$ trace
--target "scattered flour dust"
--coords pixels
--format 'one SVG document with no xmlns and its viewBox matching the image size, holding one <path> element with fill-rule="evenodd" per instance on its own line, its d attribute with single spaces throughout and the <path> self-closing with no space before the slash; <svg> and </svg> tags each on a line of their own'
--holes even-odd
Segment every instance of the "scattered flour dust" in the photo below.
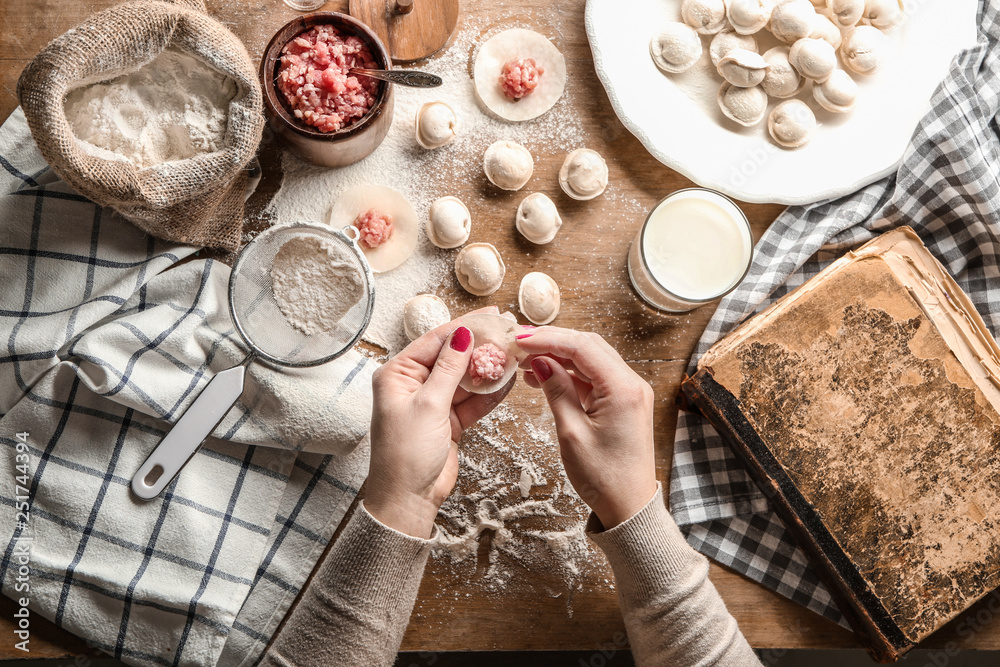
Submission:
<svg viewBox="0 0 1000 667">
<path fill-rule="evenodd" d="M 445 79 L 441 87 L 425 90 L 396 87 L 393 124 L 381 146 L 365 160 L 345 168 L 331 169 L 312 166 L 285 151 L 283 158 L 284 179 L 268 210 L 280 224 L 296 221 L 328 222 L 333 204 L 341 192 L 360 185 L 383 185 L 401 192 L 413 205 L 419 219 L 425 224 L 430 204 L 439 197 L 454 194 L 455 184 L 479 182 L 482 178 L 482 156 L 487 146 L 500 139 L 509 139 L 525 145 L 536 157 L 542 152 L 566 152 L 584 145 L 586 138 L 580 119 L 572 112 L 569 101 L 575 93 L 573 85 L 569 85 L 562 99 L 547 113 L 533 121 L 511 124 L 486 115 L 477 101 L 470 73 L 470 58 L 474 59 L 477 47 L 495 33 L 517 26 L 539 30 L 560 46 L 559 31 L 547 27 L 544 22 L 532 24 L 517 16 L 483 25 L 475 14 L 468 13 L 450 47 L 420 67 Z M 412 257 L 397 269 L 375 276 L 376 306 L 365 340 L 387 349 L 390 357 L 408 344 L 402 325 L 403 304 L 412 297 L 450 283 L 456 250 L 439 250 L 428 241 L 422 225 L 417 248 Z M 424 103 L 437 100 L 445 101 L 457 114 L 456 141 L 438 150 L 423 150 L 414 140 L 415 113 Z M 497 219 L 509 215 L 513 229 L 514 211 L 497 211 Z M 473 220 L 473 225 L 490 224 L 485 220 Z"/>
<path fill-rule="evenodd" d="M 238 92 L 234 80 L 196 57 L 174 48 L 167 48 L 140 69 L 106 81 L 86 84 L 69 92 L 64 103 L 65 113 L 83 150 L 103 159 L 130 160 L 139 168 L 219 150 L 224 146 L 228 123 L 228 105 Z"/>
<path fill-rule="evenodd" d="M 364 284 L 355 262 L 348 257 L 346 250 L 332 241 L 310 236 L 298 236 L 284 243 L 274 257 L 271 269 L 271 284 L 276 303 L 290 325 L 307 335 L 333 330 L 349 311 L 364 295 Z"/>
<path fill-rule="evenodd" d="M 467 583 L 490 595 L 507 595 L 523 587 L 526 594 L 536 594 L 539 586 L 551 597 L 566 595 L 567 614 L 572 615 L 572 596 L 584 583 L 603 573 L 603 562 L 583 531 L 589 510 L 571 487 L 560 462 L 554 434 L 526 419 L 504 403 L 466 434 L 461 445 L 459 482 L 455 492 L 444 502 L 438 517 L 439 537 L 432 556 L 446 560 Z M 551 429 L 551 418 L 544 421 Z"/>
</svg>

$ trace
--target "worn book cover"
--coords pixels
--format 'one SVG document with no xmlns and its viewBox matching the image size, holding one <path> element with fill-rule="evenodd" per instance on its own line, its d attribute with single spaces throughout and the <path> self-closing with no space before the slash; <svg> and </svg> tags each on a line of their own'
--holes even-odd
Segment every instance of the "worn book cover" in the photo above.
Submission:
<svg viewBox="0 0 1000 667">
<path fill-rule="evenodd" d="M 883 235 L 843 257 L 814 278 L 745 323 L 701 358 L 696 375 L 686 380 L 682 390 L 733 447 L 830 586 L 843 612 L 879 662 L 891 662 L 1000 584 L 1000 349 L 966 295 L 907 226 Z"/>
</svg>

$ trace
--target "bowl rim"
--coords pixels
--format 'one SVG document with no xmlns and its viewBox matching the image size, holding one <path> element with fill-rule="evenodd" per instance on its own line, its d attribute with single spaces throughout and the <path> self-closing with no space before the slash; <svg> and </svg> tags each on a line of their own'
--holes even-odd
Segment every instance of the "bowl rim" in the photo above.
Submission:
<svg viewBox="0 0 1000 667">
<path fill-rule="evenodd" d="M 363 38 L 372 50 L 383 69 L 392 69 L 391 56 L 377 34 L 361 21 L 347 14 L 333 11 L 319 11 L 297 16 L 280 27 L 269 40 L 261 59 L 259 75 L 265 106 L 272 117 L 280 119 L 287 128 L 301 136 L 320 141 L 339 141 L 358 135 L 370 126 L 373 120 L 384 113 L 391 98 L 391 87 L 387 82 L 379 81 L 375 102 L 366 114 L 348 126 L 332 132 L 324 132 L 314 129 L 298 120 L 289 113 L 282 96 L 275 85 L 281 52 L 285 45 L 300 34 L 318 25 L 331 25 L 339 29 L 346 25 L 352 34 Z"/>
</svg>

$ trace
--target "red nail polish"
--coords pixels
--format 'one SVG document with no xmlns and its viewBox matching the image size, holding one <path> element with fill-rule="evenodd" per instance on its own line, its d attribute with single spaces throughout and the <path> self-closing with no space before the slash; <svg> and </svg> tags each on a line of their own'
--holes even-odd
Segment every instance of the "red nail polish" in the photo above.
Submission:
<svg viewBox="0 0 1000 667">
<path fill-rule="evenodd" d="M 534 334 L 528 333 L 524 334 L 521 334 L 516 336 L 516 340 L 521 340 L 532 336 Z"/>
<path fill-rule="evenodd" d="M 533 330 L 537 329 L 537 327 L 532 325 L 522 325 L 522 328 L 526 330 Z"/>
<path fill-rule="evenodd" d="M 460 352 L 465 352 L 468 348 L 471 342 L 471 331 L 467 328 L 463 326 L 456 329 L 452 336 L 450 347 L 454 350 Z"/>
<path fill-rule="evenodd" d="M 547 381 L 552 376 L 552 372 L 551 368 L 546 361 L 539 357 L 531 361 L 531 369 L 539 379 L 543 382 Z"/>
</svg>

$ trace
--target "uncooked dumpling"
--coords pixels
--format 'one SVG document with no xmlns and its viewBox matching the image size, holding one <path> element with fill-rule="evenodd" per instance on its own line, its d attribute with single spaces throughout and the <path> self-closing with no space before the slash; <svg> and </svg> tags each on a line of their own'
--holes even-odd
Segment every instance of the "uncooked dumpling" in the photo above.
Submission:
<svg viewBox="0 0 1000 667">
<path fill-rule="evenodd" d="M 567 73 L 564 57 L 549 39 L 536 32 L 518 28 L 502 32 L 489 39 L 480 49 L 474 64 L 474 80 L 477 96 L 490 112 L 507 121 L 525 121 L 538 117 L 547 111 L 558 101 L 565 89 Z M 536 67 L 542 71 L 535 88 L 530 93 L 519 99 L 511 99 L 506 95 L 500 82 L 500 77 L 506 64 L 519 59 L 533 61 Z"/>
<path fill-rule="evenodd" d="M 465 243 L 468 239 L 471 232 L 471 215 L 465 204 L 455 196 L 444 196 L 434 201 L 429 208 L 427 225 L 426 230 L 428 238 L 435 246 L 445 249 L 455 248 Z"/>
<path fill-rule="evenodd" d="M 546 244 L 552 241 L 563 224 L 561 218 L 554 202 L 544 193 L 532 193 L 522 200 L 516 213 L 515 224 L 516 228 L 528 241 L 538 244 Z"/>
<path fill-rule="evenodd" d="M 718 72 L 723 78 L 734 86 L 749 87 L 760 84 L 765 78 L 770 66 L 762 56 L 754 51 L 739 49 L 734 49 L 721 59 L 717 68 Z"/>
<path fill-rule="evenodd" d="M 481 348 L 488 345 L 493 346 L 503 354 L 504 372 L 494 380 L 486 382 L 475 382 L 473 377 L 468 372 L 460 383 L 460 387 L 470 392 L 480 394 L 490 394 L 504 387 L 515 373 L 519 362 L 528 356 L 518 347 L 516 336 L 524 332 L 523 328 L 514 321 L 501 315 L 486 313 L 474 313 L 461 317 L 458 324 L 469 329 L 473 336 L 473 356 Z"/>
<path fill-rule="evenodd" d="M 767 95 L 760 86 L 745 88 L 733 86 L 727 82 L 720 88 L 717 99 L 721 110 L 726 117 L 741 125 L 748 127 L 756 125 L 762 121 L 766 112 L 768 101 Z"/>
<path fill-rule="evenodd" d="M 681 14 L 684 22 L 701 34 L 715 34 L 722 30 L 727 24 L 725 0 L 683 0 L 681 7 Z"/>
<path fill-rule="evenodd" d="M 607 164 L 599 153 L 591 149 L 581 148 L 573 151 L 566 157 L 559 171 L 559 183 L 564 192 L 573 199 L 582 200 L 590 200 L 602 194 L 607 187 L 609 175 Z"/>
<path fill-rule="evenodd" d="M 651 39 L 649 47 L 650 55 L 657 67 L 666 73 L 678 73 L 683 72 L 692 67 L 701 56 L 703 51 L 701 40 L 697 32 L 686 23 L 674 22 L 666 25 L 660 33 L 654 35 Z"/>
<path fill-rule="evenodd" d="M 734 29 L 741 34 L 753 34 L 758 32 L 766 26 L 770 18 L 775 5 L 775 0 L 727 0 L 727 16 Z"/>
<path fill-rule="evenodd" d="M 475 296 L 485 296 L 496 292 L 502 284 L 506 270 L 500 254 L 492 244 L 486 243 L 474 243 L 466 246 L 458 253 L 455 263 L 455 270 L 457 279 L 464 289 Z"/>
<path fill-rule="evenodd" d="M 557 283 L 547 274 L 540 272 L 530 272 L 523 277 L 519 286 L 518 299 L 519 308 L 528 320 L 537 325 L 545 325 L 550 323 L 558 316 L 560 309 L 560 293 Z"/>
<path fill-rule="evenodd" d="M 865 7 L 865 0 L 828 0 L 828 7 L 832 20 L 838 25 L 843 28 L 849 28 L 855 26 L 861 19 L 863 15 Z"/>
<path fill-rule="evenodd" d="M 772 13 L 770 23 L 770 31 L 775 37 L 784 42 L 790 44 L 802 38 L 810 36 L 817 14 L 810 0 L 786 0 L 775 7 Z"/>
<path fill-rule="evenodd" d="M 789 48 L 784 46 L 777 46 L 764 53 L 763 58 L 769 66 L 766 76 L 760 85 L 764 92 L 773 97 L 783 98 L 791 97 L 801 90 L 805 82 L 789 61 Z"/>
<path fill-rule="evenodd" d="M 388 271 L 397 267 L 410 257 L 416 248 L 419 224 L 416 213 L 409 201 L 400 193 L 388 187 L 372 185 L 354 187 L 341 194 L 332 208 L 329 225 L 339 229 L 354 225 L 359 218 L 373 211 L 391 219 L 392 231 L 388 239 L 376 247 L 368 247 L 363 243 L 359 244 L 373 272 L 377 273 Z"/>
<path fill-rule="evenodd" d="M 822 108 L 835 113 L 845 113 L 850 111 L 855 105 L 858 93 L 858 85 L 850 75 L 843 70 L 837 69 L 826 82 L 814 84 L 812 91 L 814 99 Z"/>
<path fill-rule="evenodd" d="M 415 138 L 418 144 L 426 149 L 434 149 L 442 147 L 452 142 L 456 135 L 456 129 L 457 119 L 453 111 L 445 102 L 435 101 L 422 105 L 416 114 L 415 123 Z"/>
<path fill-rule="evenodd" d="M 493 184 L 502 189 L 514 191 L 518 190 L 527 183 L 533 172 L 533 159 L 529 151 L 524 146 L 512 141 L 502 140 L 494 143 L 488 147 L 484 154 L 483 170 L 487 177 Z"/>
<path fill-rule="evenodd" d="M 817 123 L 814 113 L 806 103 L 797 99 L 791 99 L 781 103 L 772 110 L 768 120 L 768 126 L 769 132 L 776 143 L 784 148 L 797 148 L 808 142 L 815 130 Z"/>
<path fill-rule="evenodd" d="M 845 66 L 856 73 L 866 75 L 872 74 L 880 68 L 888 43 L 887 36 L 875 27 L 863 25 L 853 29 L 845 35 L 840 51 Z"/>
<path fill-rule="evenodd" d="M 758 46 L 756 38 L 752 35 L 742 35 L 734 31 L 730 28 L 722 31 L 713 37 L 709 49 L 710 56 L 713 66 L 718 67 L 720 60 L 735 49 L 742 49 L 755 52 L 758 52 Z"/>
<path fill-rule="evenodd" d="M 824 81 L 832 74 L 837 64 L 836 52 L 830 43 L 822 39 L 804 38 L 795 42 L 789 50 L 789 62 L 802 76 L 820 82 Z"/>
<path fill-rule="evenodd" d="M 863 22 L 881 30 L 885 30 L 890 29 L 900 23 L 903 18 L 903 6 L 901 0 L 866 0 L 863 16 Z"/>
<path fill-rule="evenodd" d="M 451 321 L 450 310 L 443 300 L 432 294 L 421 294 L 411 298 L 404 304 L 403 317 L 404 332 L 408 339 L 413 341 L 436 328 Z"/>
</svg>

